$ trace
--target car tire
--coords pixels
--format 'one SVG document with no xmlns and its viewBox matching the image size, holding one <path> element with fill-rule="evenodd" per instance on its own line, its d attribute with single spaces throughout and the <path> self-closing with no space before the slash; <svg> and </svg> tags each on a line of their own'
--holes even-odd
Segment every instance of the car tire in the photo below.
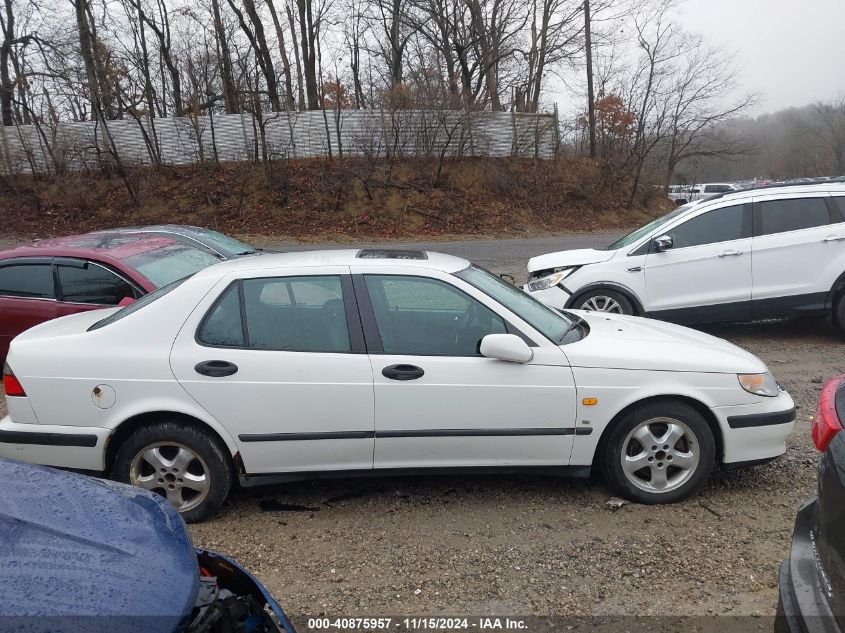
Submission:
<svg viewBox="0 0 845 633">
<path fill-rule="evenodd" d="M 834 328 L 841 337 L 845 337 L 845 291 L 841 291 L 834 299 L 831 316 L 832 323 Z"/>
<path fill-rule="evenodd" d="M 588 292 L 580 296 L 573 304 L 571 308 L 600 312 L 605 312 L 629 315 L 636 315 L 636 310 L 632 301 L 622 293 L 614 290 L 599 288 Z"/>
<path fill-rule="evenodd" d="M 176 508 L 187 523 L 201 522 L 213 516 L 221 507 L 233 485 L 233 473 L 225 448 L 219 440 L 210 433 L 191 424 L 179 421 L 162 421 L 141 427 L 128 436 L 116 452 L 111 478 L 156 492 L 167 498 Z"/>
<path fill-rule="evenodd" d="M 696 409 L 683 402 L 668 400 L 645 405 L 629 411 L 610 429 L 601 454 L 601 469 L 605 479 L 615 492 L 631 501 L 647 505 L 678 502 L 688 497 L 698 490 L 713 470 L 716 454 L 715 439 L 708 423 Z"/>
</svg>

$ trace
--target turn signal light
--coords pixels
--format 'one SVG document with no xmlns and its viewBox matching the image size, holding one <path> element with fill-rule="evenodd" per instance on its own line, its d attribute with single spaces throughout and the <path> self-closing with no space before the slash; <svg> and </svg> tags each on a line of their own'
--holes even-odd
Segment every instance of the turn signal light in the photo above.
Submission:
<svg viewBox="0 0 845 633">
<path fill-rule="evenodd" d="M 3 369 L 3 385 L 7 396 L 21 397 L 25 397 L 26 394 L 22 386 L 6 362 Z"/>
<path fill-rule="evenodd" d="M 843 427 L 836 409 L 836 395 L 839 388 L 845 381 L 845 374 L 831 379 L 826 382 L 822 390 L 816 414 L 813 421 L 811 430 L 813 442 L 820 452 L 825 452 L 832 439 Z"/>
<path fill-rule="evenodd" d="M 598 398 L 594 398 L 590 397 L 592 398 L 583 398 L 582 401 L 582 405 L 587 406 L 593 406 L 597 404 L 598 402 Z"/>
</svg>

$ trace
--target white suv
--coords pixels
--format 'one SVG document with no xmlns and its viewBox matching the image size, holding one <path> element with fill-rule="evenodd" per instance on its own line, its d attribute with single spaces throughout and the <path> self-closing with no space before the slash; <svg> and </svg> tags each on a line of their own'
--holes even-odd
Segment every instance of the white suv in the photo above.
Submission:
<svg viewBox="0 0 845 633">
<path fill-rule="evenodd" d="M 688 323 L 831 314 L 839 331 L 845 330 L 845 184 L 823 183 L 815 185 L 763 188 L 723 194 L 677 208 L 602 249 L 569 250 L 535 257 L 528 261 L 529 278 L 525 290 L 548 305 L 558 308 L 573 308 L 647 316 Z"/>
</svg>

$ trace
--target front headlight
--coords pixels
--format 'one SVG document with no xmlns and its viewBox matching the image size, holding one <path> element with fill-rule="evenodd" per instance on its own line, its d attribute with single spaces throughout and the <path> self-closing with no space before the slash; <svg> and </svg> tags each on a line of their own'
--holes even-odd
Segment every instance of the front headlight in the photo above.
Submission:
<svg viewBox="0 0 845 633">
<path fill-rule="evenodd" d="M 569 267 L 555 270 L 552 274 L 528 283 L 529 290 L 534 291 L 546 290 L 557 285 L 563 280 L 572 274 L 578 267 Z"/>
<path fill-rule="evenodd" d="M 779 396 L 780 390 L 778 383 L 770 372 L 761 374 L 738 374 L 738 380 L 743 389 L 753 394 L 770 397 Z"/>
</svg>

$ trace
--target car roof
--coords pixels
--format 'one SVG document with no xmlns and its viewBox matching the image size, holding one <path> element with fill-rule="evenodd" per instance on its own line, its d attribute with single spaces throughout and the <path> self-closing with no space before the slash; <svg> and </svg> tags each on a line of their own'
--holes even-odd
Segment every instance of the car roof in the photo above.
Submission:
<svg viewBox="0 0 845 633">
<path fill-rule="evenodd" d="M 783 184 L 779 183 L 741 189 L 741 190 L 717 193 L 702 201 L 703 202 L 712 202 L 723 198 L 736 199 L 740 199 L 756 195 L 773 193 L 785 196 L 809 193 L 845 193 L 845 183 L 831 182 L 823 181 L 825 182 L 819 182 L 796 184 Z"/>
<path fill-rule="evenodd" d="M 0 252 L 0 258 L 23 257 L 48 257 L 55 256 L 88 257 L 94 258 L 103 257 L 121 260 L 136 255 L 173 245 L 185 246 L 176 240 L 161 236 L 149 236 L 141 234 L 110 233 L 90 233 L 39 240 L 31 244 Z"/>
<path fill-rule="evenodd" d="M 299 267 L 346 266 L 365 265 L 369 268 L 382 266 L 386 269 L 407 268 L 425 268 L 447 273 L 453 273 L 464 269 L 471 265 L 468 260 L 447 254 L 425 251 L 385 248 L 375 249 L 333 249 L 280 253 L 266 253 L 258 257 L 235 259 L 217 264 L 198 272 L 197 276 L 261 270 L 269 270 Z"/>
<path fill-rule="evenodd" d="M 174 224 L 157 224 L 153 225 L 143 225 L 122 227 L 98 230 L 96 234 L 131 233 L 160 232 L 182 234 L 196 234 L 200 235 L 205 234 L 213 230 L 197 226 Z"/>
</svg>

